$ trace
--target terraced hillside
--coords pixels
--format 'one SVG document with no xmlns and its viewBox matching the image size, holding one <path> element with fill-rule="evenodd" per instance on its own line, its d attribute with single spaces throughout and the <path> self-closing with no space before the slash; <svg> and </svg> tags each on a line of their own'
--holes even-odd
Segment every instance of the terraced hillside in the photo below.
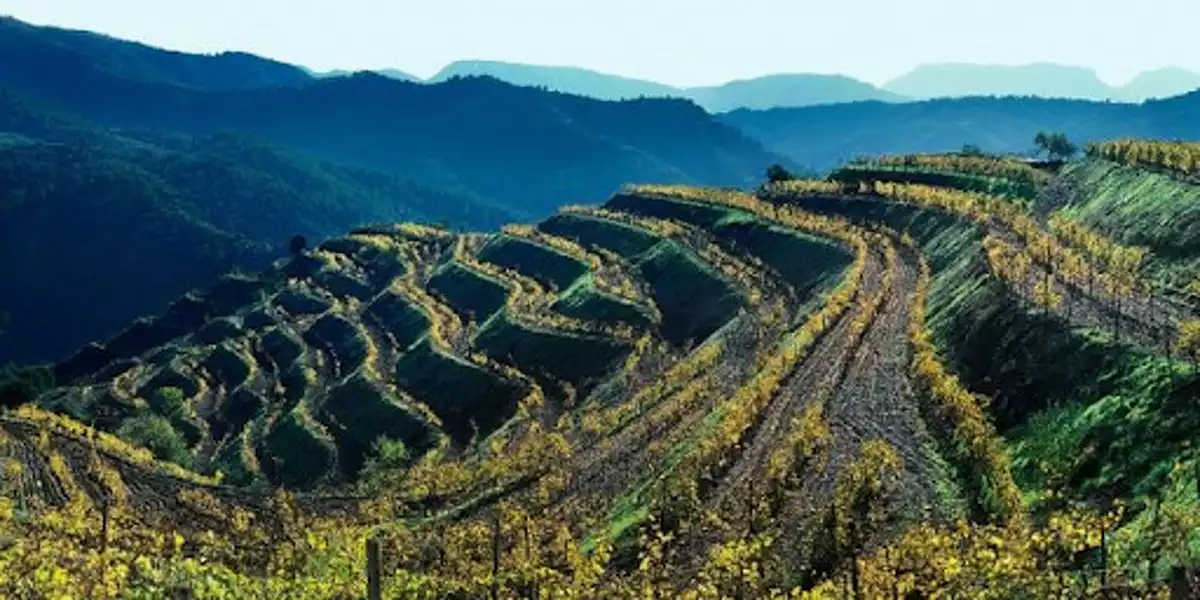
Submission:
<svg viewBox="0 0 1200 600">
<path fill-rule="evenodd" d="M 1185 408 L 1200 388 L 1184 342 L 1196 314 L 1141 272 L 1156 257 L 1087 229 L 1070 215 L 1031 212 L 1063 177 L 997 159 L 924 156 L 845 170 L 829 181 L 791 181 L 766 185 L 758 194 L 672 186 L 629 186 L 601 207 L 571 206 L 535 226 L 508 226 L 496 234 L 456 233 L 409 224 L 359 230 L 251 276 L 232 276 L 54 367 L 60 386 L 1 418 L 8 505 L 21 518 L 0 520 L 15 540 L 50 539 L 0 548 L 0 565 L 26 574 L 0 586 L 16 596 L 33 589 L 104 597 L 134 590 L 256 597 L 361 597 L 367 591 L 364 548 L 378 546 L 384 597 L 1047 597 L 1158 593 L 1182 561 L 1163 549 L 1200 520 L 1187 475 L 1196 416 Z"/>
</svg>

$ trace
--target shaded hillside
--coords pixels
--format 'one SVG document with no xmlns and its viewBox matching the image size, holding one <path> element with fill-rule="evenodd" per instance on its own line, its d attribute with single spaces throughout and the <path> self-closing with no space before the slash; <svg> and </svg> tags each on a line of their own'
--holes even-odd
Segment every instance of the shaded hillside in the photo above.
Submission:
<svg viewBox="0 0 1200 600">
<path fill-rule="evenodd" d="M 302 87 L 278 87 L 222 92 L 183 87 L 170 79 L 154 79 L 104 69 L 105 57 L 67 48 L 23 45 L 16 39 L 9 47 L 23 59 L 0 61 L 0 85 L 106 126 L 202 135 L 231 130 L 259 134 L 274 143 L 289 145 L 324 159 L 404 174 L 428 183 L 464 188 L 523 212 L 547 214 L 565 198 L 602 198 L 627 181 L 664 180 L 717 185 L 752 185 L 764 165 L 780 160 L 736 131 L 713 121 L 701 108 L 682 100 L 647 100 L 613 103 L 505 84 L 490 78 L 460 79 L 436 85 L 412 84 L 369 73 L 319 80 Z"/>
<path fill-rule="evenodd" d="M 1200 101 L 1183 97 L 1176 100 L 1140 105 L 1028 98 L 973 98 L 890 104 L 870 102 L 818 107 L 761 111 L 737 111 L 718 116 L 720 121 L 739 128 L 771 149 L 807 167 L 824 169 L 862 155 L 957 151 L 967 143 L 993 153 L 1032 153 L 1032 140 L 1039 131 L 1063 131 L 1076 143 L 1122 136 L 1167 135 L 1189 137 L 1199 135 Z M 1172 115 L 1165 109 L 1168 103 L 1176 109 Z"/>
<path fill-rule="evenodd" d="M 7 110 L 8 124 L 26 137 L 0 146 L 0 256 L 0 276 L 19 292 L 0 295 L 0 310 L 12 318 L 0 347 L 0 361 L 24 362 L 57 359 L 87 340 L 104 337 L 134 317 L 160 311 L 169 300 L 194 287 L 203 287 L 234 266 L 255 269 L 285 252 L 287 240 L 298 233 L 316 241 L 360 224 L 410 219 L 492 228 L 517 216 L 474 197 L 431 189 L 382 173 L 331 165 L 241 136 L 226 135 L 197 139 L 164 139 L 159 146 L 142 139 L 117 137 L 75 121 L 56 121 L 54 117 L 33 111 L 22 113 Z"/>
<path fill-rule="evenodd" d="M 617 196 L 606 211 L 573 208 L 534 228 L 508 228 L 500 235 L 462 234 L 407 224 L 366 228 L 254 275 L 227 277 L 208 292 L 191 294 L 175 302 L 162 316 L 137 323 L 101 345 L 91 345 L 54 368 L 59 382 L 74 384 L 49 393 L 41 404 L 145 443 L 135 428 L 148 419 L 167 419 L 172 451 L 160 450 L 160 457 L 206 471 L 219 468 L 236 483 L 270 482 L 303 489 L 355 481 L 377 450 L 372 444 L 379 436 L 403 442 L 414 459 L 447 443 L 456 449 L 493 434 L 524 413 L 554 414 L 596 394 L 601 398 L 644 383 L 655 373 L 716 337 L 751 341 L 747 311 L 781 313 L 811 300 L 850 260 L 839 246 L 746 215 L 727 224 L 711 223 L 703 230 L 654 218 L 691 205 L 637 196 Z M 629 231 L 645 243 L 627 250 L 615 231 Z M 809 255 L 803 266 L 785 260 L 797 251 Z M 781 264 L 783 276 L 758 261 Z"/>
<path fill-rule="evenodd" d="M 162 82 L 197 89 L 220 90 L 248 89 L 261 87 L 303 85 L 312 78 L 299 67 L 240 52 L 226 52 L 214 55 L 191 54 L 166 50 L 89 32 L 30 25 L 13 18 L 0 16 L 0 72 L 8 75 L 19 72 L 33 75 L 51 65 L 66 66 L 135 80 Z"/>
</svg>

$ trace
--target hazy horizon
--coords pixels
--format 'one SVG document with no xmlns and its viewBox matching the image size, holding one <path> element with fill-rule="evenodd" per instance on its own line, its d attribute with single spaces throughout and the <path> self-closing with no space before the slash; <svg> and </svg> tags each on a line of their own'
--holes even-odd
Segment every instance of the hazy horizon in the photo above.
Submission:
<svg viewBox="0 0 1200 600">
<path fill-rule="evenodd" d="M 111 0 L 102 4 L 82 0 L 7 0 L 3 12 L 26 22 L 92 31 L 170 49 L 191 52 L 244 51 L 318 70 L 400 69 L 426 79 L 456 60 L 483 60 L 574 67 L 687 87 L 781 73 L 842 73 L 880 86 L 922 64 L 945 63 L 1012 65 L 1051 63 L 1091 68 L 1109 85 L 1122 85 L 1141 72 L 1176 66 L 1200 72 L 1200 58 L 1189 47 L 1191 25 L 1200 14 L 1190 0 L 1146 0 L 1137 11 L 1097 10 L 1097 2 L 1063 0 L 1053 5 L 1027 0 L 965 4 L 948 0 L 914 0 L 903 5 L 862 0 L 819 6 L 769 0 L 747 0 L 736 7 L 716 0 L 648 2 L 629 0 L 564 4 L 553 0 L 514 0 L 501 6 L 479 0 L 447 0 L 415 6 L 364 0 L 343 0 L 334 11 L 277 0 L 244 1 L 222 0 L 171 6 L 156 0 Z"/>
</svg>

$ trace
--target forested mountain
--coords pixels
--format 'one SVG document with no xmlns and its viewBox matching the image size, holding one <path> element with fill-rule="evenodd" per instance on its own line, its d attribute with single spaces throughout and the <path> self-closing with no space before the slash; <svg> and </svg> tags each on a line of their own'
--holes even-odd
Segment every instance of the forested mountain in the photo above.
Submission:
<svg viewBox="0 0 1200 600">
<path fill-rule="evenodd" d="M 214 55 L 193 54 L 166 50 L 89 32 L 31 25 L 10 17 L 0 16 L 0 70 L 6 73 L 20 72 L 35 76 L 38 72 L 54 67 L 71 69 L 76 73 L 89 71 L 136 80 L 163 82 L 196 89 L 219 90 L 245 89 L 281 85 L 301 85 L 311 80 L 311 76 L 298 67 L 241 52 L 226 52 Z"/>
<path fill-rule="evenodd" d="M 969 143 L 990 152 L 1031 152 L 1033 137 L 1040 131 L 1063 131 L 1077 143 L 1124 136 L 1200 139 L 1200 93 L 1140 105 L 1031 98 L 979 98 L 947 99 L 898 104 L 873 102 L 763 111 L 737 111 L 717 117 L 762 142 L 769 148 L 807 167 L 823 169 L 864 154 L 954 151 Z"/>
<path fill-rule="evenodd" d="M 752 184 L 764 165 L 778 159 L 736 131 L 715 122 L 701 108 L 683 100 L 645 100 L 615 103 L 515 86 L 488 78 L 462 78 L 435 85 L 417 85 L 370 73 L 316 80 L 302 86 L 213 85 L 201 90 L 171 72 L 156 78 L 154 69 L 133 69 L 124 54 L 149 53 L 152 64 L 174 60 L 218 60 L 212 57 L 191 57 L 97 37 L 86 45 L 65 43 L 76 34 L 8 21 L 8 26 L 22 34 L 2 37 L 6 54 L 0 56 L 0 86 L 109 127 L 197 135 L 229 131 L 255 133 L 274 143 L 288 145 L 328 160 L 402 174 L 427 183 L 469 190 L 529 214 L 546 214 L 567 199 L 601 198 L 628 181 L 665 180 L 724 185 Z"/>
<path fill-rule="evenodd" d="M 121 78 L 66 62 L 33 72 L 0 66 L 0 83 L 106 125 L 201 135 L 230 130 L 254 133 L 329 160 L 402 173 L 429 183 L 461 186 L 522 211 L 545 214 L 568 198 L 599 198 L 628 181 L 665 180 L 724 185 L 741 185 L 753 182 L 763 165 L 777 159 L 737 131 L 713 121 L 701 108 L 684 100 L 643 100 L 615 103 L 514 86 L 489 78 L 456 79 L 439 85 L 411 84 L 368 73 L 319 81 L 301 88 L 282 87 L 218 93 Z M 85 96 L 75 92 L 81 85 L 90 91 Z"/>
<path fill-rule="evenodd" d="M 106 336 L 130 319 L 161 310 L 167 301 L 194 287 L 205 287 L 233 267 L 256 268 L 286 253 L 287 240 L 298 233 L 316 241 L 362 224 L 400 220 L 441 221 L 475 227 L 494 227 L 520 216 L 470 195 L 430 189 L 389 174 L 322 162 L 243 135 L 224 134 L 199 138 L 161 136 L 120 137 L 69 117 L 45 112 L 10 95 L 0 95 L 0 127 L 9 137 L 0 150 L 0 278 L 12 292 L 0 294 L 0 311 L 11 319 L 0 347 L 0 362 L 56 359 L 88 340 Z"/>
</svg>

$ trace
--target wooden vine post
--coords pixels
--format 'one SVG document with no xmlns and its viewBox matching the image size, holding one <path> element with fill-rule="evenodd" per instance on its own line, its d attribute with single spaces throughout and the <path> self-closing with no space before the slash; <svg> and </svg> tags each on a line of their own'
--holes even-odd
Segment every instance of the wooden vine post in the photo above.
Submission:
<svg viewBox="0 0 1200 600">
<path fill-rule="evenodd" d="M 379 541 L 375 536 L 367 539 L 366 544 L 367 566 L 367 580 L 368 600 L 382 600 L 381 572 L 381 553 Z"/>
<path fill-rule="evenodd" d="M 498 510 L 493 507 L 493 512 L 491 550 L 492 561 L 491 570 L 490 595 L 492 600 L 499 600 L 499 587 L 498 583 L 499 573 L 500 551 L 500 518 Z"/>
</svg>

